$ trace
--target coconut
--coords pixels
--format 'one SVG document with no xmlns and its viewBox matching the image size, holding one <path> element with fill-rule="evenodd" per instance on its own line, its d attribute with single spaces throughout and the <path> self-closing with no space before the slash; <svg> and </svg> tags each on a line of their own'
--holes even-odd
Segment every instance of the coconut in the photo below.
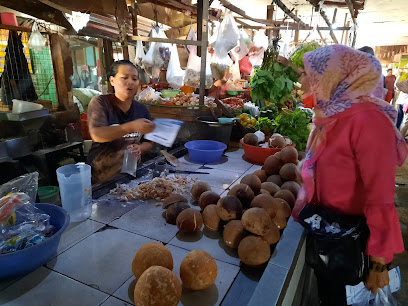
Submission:
<svg viewBox="0 0 408 306">
<path fill-rule="evenodd" d="M 279 172 L 279 174 L 283 180 L 290 181 L 296 181 L 299 174 L 298 173 L 297 166 L 293 163 L 289 163 L 284 165 L 283 165 Z"/>
<path fill-rule="evenodd" d="M 264 208 L 255 207 L 247 210 L 242 216 L 242 223 L 245 229 L 250 232 L 261 236 L 266 234 L 269 230 L 271 226 L 272 222 L 270 217 L 268 213 Z"/>
<path fill-rule="evenodd" d="M 279 135 L 272 135 L 269 140 L 269 146 L 273 148 L 282 148 L 286 146 L 286 142 L 284 138 L 285 137 L 283 137 Z"/>
<path fill-rule="evenodd" d="M 236 249 L 241 241 L 244 237 L 245 236 L 244 232 L 244 228 L 241 221 L 239 220 L 231 220 L 225 227 L 223 233 L 223 238 L 226 245 L 232 248 Z"/>
<path fill-rule="evenodd" d="M 258 137 L 253 133 L 247 133 L 244 137 L 244 143 L 250 145 L 254 146 L 258 146 Z"/>
<path fill-rule="evenodd" d="M 266 241 L 261 238 L 257 236 L 250 235 L 244 238 L 240 243 L 238 247 L 238 255 L 242 262 L 248 265 L 253 266 L 257 266 L 265 263 L 269 260 L 271 255 L 270 246 Z"/>
<path fill-rule="evenodd" d="M 288 163 L 292 163 L 296 164 L 298 161 L 298 153 L 296 149 L 292 146 L 288 146 L 284 148 L 283 148 L 281 152 L 280 153 L 280 158 L 285 164 Z"/>
<path fill-rule="evenodd" d="M 246 184 L 238 184 L 234 186 L 233 186 L 229 192 L 228 191 L 228 195 L 234 196 L 238 198 L 240 200 L 243 207 L 249 207 L 251 202 L 252 201 L 254 197 L 254 193 L 252 189 Z"/>
<path fill-rule="evenodd" d="M 268 177 L 267 182 L 271 182 L 274 183 L 280 187 L 283 183 L 281 178 L 280 175 L 276 174 L 274 175 L 272 175 Z"/>
<path fill-rule="evenodd" d="M 206 206 L 203 212 L 203 221 L 205 228 L 206 228 L 211 231 L 218 231 L 221 220 L 217 213 L 217 208 L 216 210 L 217 205 L 211 204 L 207 206 Z"/>
<path fill-rule="evenodd" d="M 162 266 L 170 270 L 174 269 L 173 268 L 173 259 L 171 253 L 162 243 L 158 242 L 151 242 L 143 245 L 137 252 L 133 260 L 132 265 L 132 271 L 135 277 L 138 278 L 143 274 L 143 272 L 152 266 Z"/>
<path fill-rule="evenodd" d="M 193 208 L 189 208 L 184 210 L 178 215 L 176 222 L 177 226 L 181 231 L 188 232 L 195 232 L 199 231 L 202 227 L 203 223 L 203 220 L 201 215 L 200 212 Z"/>
<path fill-rule="evenodd" d="M 276 244 L 280 239 L 280 233 L 279 229 L 273 221 L 269 232 L 265 235 L 260 237 L 264 240 L 270 245 Z"/>
<path fill-rule="evenodd" d="M 266 189 L 261 189 L 259 193 L 259 194 L 263 194 L 270 195 L 269 191 L 265 190 Z"/>
<path fill-rule="evenodd" d="M 188 200 L 183 196 L 179 194 L 175 194 L 173 192 L 170 196 L 164 199 L 163 206 L 161 206 L 165 209 L 167 208 L 172 204 L 180 202 L 187 203 L 188 203 Z"/>
<path fill-rule="evenodd" d="M 297 182 L 291 181 L 286 181 L 281 187 L 282 190 L 288 190 L 293 193 L 296 199 L 300 188 L 300 186 Z"/>
<path fill-rule="evenodd" d="M 266 182 L 266 181 L 268 177 L 265 170 L 258 170 L 253 173 L 254 174 L 260 179 L 261 183 Z"/>
<path fill-rule="evenodd" d="M 242 205 L 238 198 L 234 196 L 228 195 L 227 196 L 220 199 L 217 204 L 217 213 L 221 219 L 225 221 L 229 221 L 235 219 L 240 219 L 242 215 Z"/>
<path fill-rule="evenodd" d="M 272 204 L 277 214 L 280 211 L 279 215 L 285 217 L 285 218 L 289 218 L 291 215 L 291 209 L 288 203 L 284 200 L 280 198 L 274 198 Z"/>
<path fill-rule="evenodd" d="M 254 193 L 254 194 L 258 194 L 261 188 L 261 180 L 254 174 L 249 174 L 247 175 L 246 175 L 242 178 L 240 183 L 242 184 L 246 184 L 251 188 Z"/>
<path fill-rule="evenodd" d="M 261 194 L 254 198 L 254 199 L 251 204 L 251 207 L 257 207 L 265 209 L 268 214 L 272 220 L 275 217 L 276 213 L 276 206 L 272 203 L 274 203 L 274 198 L 270 195 L 263 195 Z"/>
<path fill-rule="evenodd" d="M 179 214 L 184 210 L 190 208 L 190 207 L 187 203 L 179 202 L 177 203 L 175 203 L 169 206 L 167 210 L 163 212 L 163 216 L 167 223 L 171 224 L 176 225 L 176 220 Z"/>
<path fill-rule="evenodd" d="M 279 174 L 279 172 L 283 164 L 283 163 L 279 158 L 274 155 L 271 155 L 265 160 L 264 165 L 265 170 L 268 175 L 271 176 L 269 175 Z"/>
<path fill-rule="evenodd" d="M 206 252 L 202 250 L 194 250 L 185 257 L 181 263 L 180 268 L 180 277 L 182 281 L 185 288 L 193 290 L 202 290 L 207 288 L 213 285 L 217 277 L 217 265 L 215 260 Z"/>
<path fill-rule="evenodd" d="M 203 193 L 202 193 L 200 197 L 198 202 L 201 209 L 204 210 L 207 205 L 212 204 L 217 204 L 217 203 L 220 198 L 220 196 L 216 193 L 212 191 L 207 191 Z"/>
<path fill-rule="evenodd" d="M 261 184 L 261 188 L 267 190 L 272 196 L 276 193 L 282 189 L 276 184 L 271 182 L 265 182 Z"/>
<path fill-rule="evenodd" d="M 286 228 L 287 224 L 287 219 L 281 216 L 278 215 L 272 220 L 273 222 L 279 230 L 281 230 L 285 228 Z"/>
<path fill-rule="evenodd" d="M 192 197 L 196 200 L 199 200 L 201 194 L 207 191 L 211 191 L 211 188 L 208 183 L 200 181 L 198 181 L 192 186 L 191 193 Z"/>
<path fill-rule="evenodd" d="M 182 288 L 179 280 L 173 272 L 166 268 L 159 266 L 152 266 L 145 271 L 137 281 L 134 291 L 134 302 L 136 306 L 149 305 L 159 305 L 174 306 L 178 305 L 182 295 Z"/>
<path fill-rule="evenodd" d="M 296 201 L 296 199 L 292 192 L 291 192 L 288 190 L 285 189 L 278 192 L 274 195 L 274 198 L 280 198 L 286 201 L 289 205 L 292 210 Z"/>
</svg>

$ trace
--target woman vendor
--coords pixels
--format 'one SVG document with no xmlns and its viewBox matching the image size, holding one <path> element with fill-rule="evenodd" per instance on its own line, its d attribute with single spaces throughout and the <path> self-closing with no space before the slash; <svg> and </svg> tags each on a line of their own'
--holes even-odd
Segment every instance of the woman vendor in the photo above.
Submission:
<svg viewBox="0 0 408 306">
<path fill-rule="evenodd" d="M 150 151 L 152 147 L 152 143 L 142 141 L 142 135 L 152 132 L 155 126 L 151 119 L 150 113 L 146 107 L 140 103 L 134 100 L 139 84 L 138 73 L 135 65 L 127 60 L 113 62 L 110 73 L 110 82 L 116 93 L 94 97 L 91 101 L 88 108 L 88 121 L 89 129 L 93 142 L 91 149 L 88 156 L 88 161 L 92 168 L 92 179 L 94 183 L 107 181 L 119 174 L 123 163 L 124 150 L 129 149 L 134 156 L 140 159 L 142 155 Z"/>
</svg>

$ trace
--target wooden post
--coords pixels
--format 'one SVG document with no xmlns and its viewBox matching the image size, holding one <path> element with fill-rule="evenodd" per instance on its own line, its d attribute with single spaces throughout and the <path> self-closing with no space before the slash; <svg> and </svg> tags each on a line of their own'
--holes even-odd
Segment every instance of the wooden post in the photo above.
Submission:
<svg viewBox="0 0 408 306">
<path fill-rule="evenodd" d="M 50 40 L 50 46 L 53 66 L 58 99 L 58 105 L 60 110 L 62 109 L 69 110 L 73 104 L 72 95 L 70 95 L 72 88 L 72 83 L 70 78 L 73 74 L 73 64 L 69 44 L 63 37 L 58 34 L 49 34 Z"/>
<path fill-rule="evenodd" d="M 295 30 L 295 34 L 294 39 L 295 44 L 297 47 L 299 40 L 299 23 L 298 25 L 298 29 Z M 298 12 L 297 9 L 295 12 L 295 13 L 297 17 Z"/>
<path fill-rule="evenodd" d="M 274 7 L 273 5 L 268 5 L 267 8 L 267 20 L 269 21 L 273 21 Z M 266 33 L 267 33 L 268 38 L 269 42 L 269 45 L 271 45 L 271 43 L 274 37 L 274 31 L 272 29 L 268 29 Z"/>
<path fill-rule="evenodd" d="M 208 20 L 209 0 L 198 0 L 198 10 L 202 10 L 201 24 L 201 28 L 197 28 L 199 30 L 201 29 L 201 48 L 196 48 L 201 50 L 201 62 L 200 81 L 199 104 L 204 105 L 205 88 L 206 78 L 206 63 L 207 59 L 208 37 Z M 198 21 L 201 19 L 199 17 Z"/>
<path fill-rule="evenodd" d="M 347 30 L 345 36 L 345 45 L 349 46 L 348 45 L 348 42 L 349 30 Z M 351 25 L 350 24 L 349 20 L 347 23 L 347 26 Z"/>
<path fill-rule="evenodd" d="M 344 27 L 346 27 L 347 17 L 348 17 L 348 13 L 345 14 Z M 343 44 L 343 40 L 345 31 L 343 29 L 342 33 L 341 42 L 339 43 Z"/>
<path fill-rule="evenodd" d="M 129 51 L 128 46 L 125 42 L 123 45 L 122 43 L 122 51 L 124 60 L 129 60 Z"/>
<path fill-rule="evenodd" d="M 197 39 L 198 41 L 202 41 L 203 23 L 203 1 L 205 0 L 198 0 L 197 3 Z M 197 55 L 199 56 L 203 55 L 201 53 L 201 48 L 197 48 Z"/>
<path fill-rule="evenodd" d="M 109 72 L 110 68 L 114 61 L 113 56 L 113 50 L 112 41 L 105 39 L 103 39 L 103 53 L 100 53 L 104 59 L 105 66 L 106 80 L 108 87 L 108 91 L 109 93 L 113 93 L 113 88 L 110 83 L 109 80 Z"/>
</svg>

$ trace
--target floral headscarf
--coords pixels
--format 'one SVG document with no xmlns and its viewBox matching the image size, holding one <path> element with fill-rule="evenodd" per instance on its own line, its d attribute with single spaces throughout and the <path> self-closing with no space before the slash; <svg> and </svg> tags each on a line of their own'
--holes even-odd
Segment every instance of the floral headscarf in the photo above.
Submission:
<svg viewBox="0 0 408 306">
<path fill-rule="evenodd" d="M 315 127 L 310 136 L 308 142 L 305 161 L 302 170 L 302 176 L 306 187 L 298 199 L 302 202 L 301 196 L 306 203 L 310 203 L 314 194 L 314 172 L 316 162 L 326 146 L 326 135 L 335 125 L 337 121 L 333 116 L 347 110 L 355 104 L 366 102 L 373 103 L 390 121 L 394 126 L 397 116 L 397 112 L 393 106 L 381 99 L 377 98 L 372 95 L 379 82 L 381 75 L 381 65 L 375 56 L 340 45 L 333 45 L 320 48 L 304 55 L 305 70 L 308 77 L 312 92 L 316 99 L 314 123 Z M 396 129 L 396 136 L 398 155 L 398 165 L 402 165 L 407 155 L 408 151 L 405 141 L 401 134 Z"/>
</svg>

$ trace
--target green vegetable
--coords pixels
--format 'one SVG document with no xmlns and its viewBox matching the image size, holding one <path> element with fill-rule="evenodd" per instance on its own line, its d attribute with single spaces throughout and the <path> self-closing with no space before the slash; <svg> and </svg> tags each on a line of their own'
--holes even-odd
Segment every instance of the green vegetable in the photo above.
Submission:
<svg viewBox="0 0 408 306">
<path fill-rule="evenodd" d="M 291 61 L 294 65 L 303 69 L 304 67 L 303 57 L 306 52 L 309 52 L 314 50 L 320 48 L 320 45 L 316 42 L 309 42 L 311 43 L 306 43 L 300 46 L 296 51 L 291 57 Z"/>
<path fill-rule="evenodd" d="M 277 62 L 278 56 L 278 52 L 271 47 L 265 51 L 264 58 L 261 68 L 255 71 L 255 75 L 251 78 L 251 97 L 253 101 L 259 105 L 263 105 L 264 101 L 269 101 L 273 103 L 281 104 L 290 96 L 292 91 L 294 88 L 294 84 L 298 79 L 298 75 L 294 72 L 292 68 L 284 66 Z"/>
<path fill-rule="evenodd" d="M 308 125 L 310 122 L 310 115 L 307 113 L 299 109 L 297 109 L 290 113 L 282 114 L 278 115 L 274 122 L 275 128 L 275 132 L 288 137 L 295 143 L 298 151 L 305 150 L 310 131 L 309 132 Z"/>
<path fill-rule="evenodd" d="M 260 113 L 259 117 L 265 117 L 271 119 L 269 120 L 273 120 L 278 116 L 279 112 L 278 107 L 274 104 L 273 103 L 260 109 Z"/>
<path fill-rule="evenodd" d="M 259 118 L 255 126 L 255 128 L 257 131 L 261 131 L 267 136 L 271 136 L 273 132 L 274 126 L 271 120 L 270 119 L 265 117 L 266 118 Z"/>
</svg>

